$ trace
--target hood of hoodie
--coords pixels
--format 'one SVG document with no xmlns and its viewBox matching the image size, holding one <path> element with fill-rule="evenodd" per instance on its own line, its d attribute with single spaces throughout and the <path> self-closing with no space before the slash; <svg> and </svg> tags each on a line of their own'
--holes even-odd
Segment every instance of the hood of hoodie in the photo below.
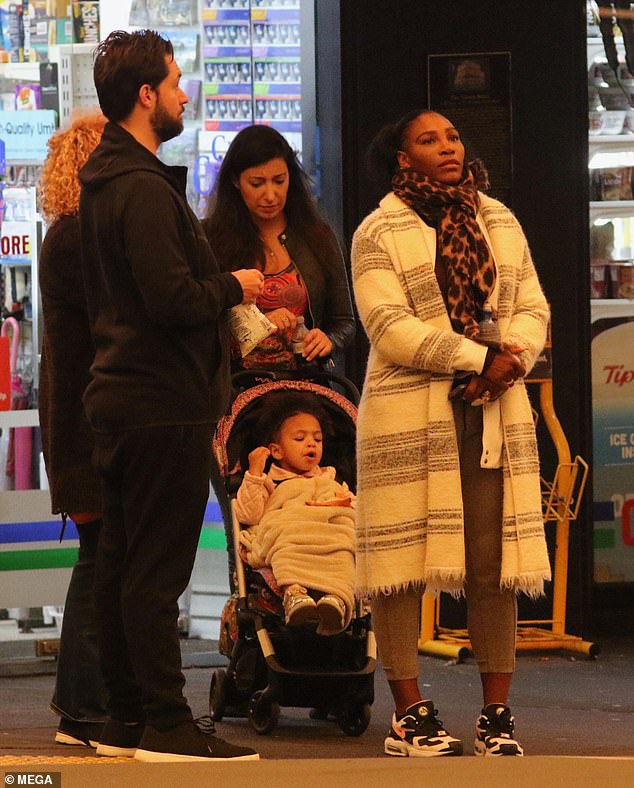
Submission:
<svg viewBox="0 0 634 788">
<path fill-rule="evenodd" d="M 163 163 L 156 155 L 139 143 L 133 135 L 116 123 L 108 122 L 105 126 L 101 141 L 79 173 L 79 179 L 84 189 L 99 189 L 110 180 L 132 172 L 137 173 L 141 170 L 151 171 L 162 176 L 184 196 L 186 192 L 187 178 L 187 168 L 180 166 L 170 166 Z"/>
</svg>

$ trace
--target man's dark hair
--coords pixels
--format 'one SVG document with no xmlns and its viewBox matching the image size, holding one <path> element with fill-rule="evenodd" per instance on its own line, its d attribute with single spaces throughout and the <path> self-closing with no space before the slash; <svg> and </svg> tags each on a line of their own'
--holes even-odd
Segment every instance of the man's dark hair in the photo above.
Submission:
<svg viewBox="0 0 634 788">
<path fill-rule="evenodd" d="M 148 83 L 155 90 L 168 74 L 166 58 L 173 59 L 174 53 L 172 43 L 154 31 L 145 29 L 129 33 L 121 30 L 114 31 L 96 47 L 93 72 L 95 85 L 101 110 L 110 121 L 119 122 L 126 119 L 134 108 L 141 86 Z"/>
</svg>

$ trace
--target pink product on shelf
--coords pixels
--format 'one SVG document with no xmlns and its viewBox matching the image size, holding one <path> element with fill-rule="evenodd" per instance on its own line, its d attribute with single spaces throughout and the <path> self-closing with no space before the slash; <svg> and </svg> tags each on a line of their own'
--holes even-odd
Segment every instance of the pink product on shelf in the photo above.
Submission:
<svg viewBox="0 0 634 788">
<path fill-rule="evenodd" d="M 591 263 L 591 298 L 596 299 L 603 299 L 608 298 L 608 280 L 607 275 L 608 261 L 602 260 L 593 260 Z"/>
<path fill-rule="evenodd" d="M 10 430 L 7 450 L 6 471 L 6 476 L 13 477 L 13 490 L 26 490 L 31 488 L 32 427 L 17 427 Z M 10 365 L 11 376 L 10 401 L 12 410 L 22 410 L 28 407 L 28 395 L 23 387 L 20 375 L 16 372 L 18 355 L 19 339 L 19 323 L 15 318 L 9 317 L 2 322 L 1 336 L 6 337 L 10 328 L 11 332 Z M 0 489 L 7 489 L 8 482 L 4 478 Z"/>
</svg>

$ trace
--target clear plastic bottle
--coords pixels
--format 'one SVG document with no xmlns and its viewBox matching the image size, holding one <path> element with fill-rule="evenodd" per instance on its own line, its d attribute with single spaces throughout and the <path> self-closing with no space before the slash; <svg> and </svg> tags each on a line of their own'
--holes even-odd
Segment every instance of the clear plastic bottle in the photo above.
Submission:
<svg viewBox="0 0 634 788">
<path fill-rule="evenodd" d="M 482 318 L 478 324 L 478 333 L 475 337 L 475 341 L 488 346 L 499 347 L 501 340 L 501 334 L 498 326 L 493 317 L 493 310 L 488 300 L 484 305 L 482 311 Z"/>
<path fill-rule="evenodd" d="M 292 346 L 292 350 L 296 358 L 299 363 L 306 363 L 302 355 L 304 348 L 304 341 L 308 331 L 307 326 L 306 328 L 304 317 L 300 315 L 297 318 L 296 326 L 291 340 Z"/>
</svg>

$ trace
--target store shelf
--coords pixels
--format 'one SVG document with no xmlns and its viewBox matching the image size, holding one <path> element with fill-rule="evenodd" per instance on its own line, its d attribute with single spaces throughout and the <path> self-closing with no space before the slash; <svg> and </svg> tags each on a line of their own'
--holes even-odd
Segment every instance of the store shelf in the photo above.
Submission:
<svg viewBox="0 0 634 788">
<path fill-rule="evenodd" d="M 35 408 L 33 409 L 17 410 L 0 412 L 0 429 L 4 429 L 20 427 L 34 427 L 39 426 L 39 411 Z"/>
<path fill-rule="evenodd" d="M 587 37 L 587 57 L 588 63 L 591 63 L 598 58 L 606 59 L 604 44 L 602 39 L 599 35 L 598 37 Z M 624 47 L 621 39 L 617 38 L 616 41 L 617 51 L 621 60 L 624 58 Z"/>
<path fill-rule="evenodd" d="M 40 66 L 39 62 L 9 62 L 7 63 L 0 63 L 0 78 L 11 80 L 30 82 L 39 82 L 40 78 Z"/>
<path fill-rule="evenodd" d="M 98 108 L 98 101 L 93 76 L 93 60 L 95 44 L 67 44 L 65 45 L 53 45 L 49 47 L 49 60 L 58 64 L 60 115 L 60 126 L 69 122 L 73 110 L 79 108 Z"/>
<path fill-rule="evenodd" d="M 634 134 L 606 135 L 589 135 L 589 152 L 591 157 L 601 152 L 611 153 L 630 152 L 634 151 Z"/>
<path fill-rule="evenodd" d="M 600 319 L 605 319 L 629 317 L 634 317 L 634 300 L 626 299 L 591 299 L 591 322 L 595 322 Z"/>
<path fill-rule="evenodd" d="M 634 200 L 628 200 L 626 201 L 593 201 L 589 202 L 590 215 L 591 221 L 602 218 L 624 218 L 634 216 Z"/>
</svg>

